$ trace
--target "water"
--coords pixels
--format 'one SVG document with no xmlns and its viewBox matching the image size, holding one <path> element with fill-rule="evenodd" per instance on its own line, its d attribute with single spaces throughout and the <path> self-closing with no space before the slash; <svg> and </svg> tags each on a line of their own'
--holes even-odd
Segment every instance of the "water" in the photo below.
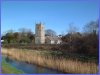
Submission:
<svg viewBox="0 0 100 75">
<path fill-rule="evenodd" d="M 35 65 L 26 63 L 24 62 L 18 61 L 11 59 L 8 58 L 3 56 L 3 59 L 12 66 L 20 70 L 21 70 L 27 74 L 61 74 L 63 72 L 58 72 L 58 71 L 46 68 Z"/>
</svg>

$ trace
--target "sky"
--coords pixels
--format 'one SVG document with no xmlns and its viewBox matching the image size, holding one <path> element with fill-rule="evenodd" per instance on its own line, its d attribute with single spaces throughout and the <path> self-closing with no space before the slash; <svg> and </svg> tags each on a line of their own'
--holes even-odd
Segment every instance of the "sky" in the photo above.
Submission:
<svg viewBox="0 0 100 75">
<path fill-rule="evenodd" d="M 55 31 L 58 34 L 62 34 L 67 33 L 69 29 L 69 25 L 72 24 L 78 29 L 76 30 L 82 32 L 83 30 L 84 24 L 85 26 L 88 22 L 97 20 L 99 17 L 99 5 L 98 0 L 83 0 L 71 1 L 67 0 L 69 1 L 3 1 L 1 5 L 1 34 L 3 34 L 7 31 L 10 30 L 19 31 L 19 29 L 24 28 L 29 29 L 33 32 L 35 32 L 35 24 L 40 22 L 44 24 L 45 30 L 47 29 L 51 29 Z"/>
</svg>

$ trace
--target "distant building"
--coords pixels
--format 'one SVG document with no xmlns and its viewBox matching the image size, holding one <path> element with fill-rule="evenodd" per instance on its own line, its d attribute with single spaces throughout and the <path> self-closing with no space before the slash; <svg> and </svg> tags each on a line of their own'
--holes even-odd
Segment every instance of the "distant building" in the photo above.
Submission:
<svg viewBox="0 0 100 75">
<path fill-rule="evenodd" d="M 46 36 L 45 43 L 48 44 L 60 44 L 62 42 L 60 38 L 56 36 L 51 37 L 53 36 Z"/>
<path fill-rule="evenodd" d="M 5 42 L 3 41 L 5 40 L 1 40 L 1 43 Z"/>
<path fill-rule="evenodd" d="M 45 33 L 43 24 L 39 23 L 40 24 L 36 24 L 35 33 L 35 44 L 45 44 Z"/>
<path fill-rule="evenodd" d="M 35 44 L 60 44 L 62 42 L 60 38 L 61 37 L 53 36 L 45 36 L 45 34 L 44 25 L 40 23 L 38 24 L 36 24 L 35 33 Z"/>
</svg>

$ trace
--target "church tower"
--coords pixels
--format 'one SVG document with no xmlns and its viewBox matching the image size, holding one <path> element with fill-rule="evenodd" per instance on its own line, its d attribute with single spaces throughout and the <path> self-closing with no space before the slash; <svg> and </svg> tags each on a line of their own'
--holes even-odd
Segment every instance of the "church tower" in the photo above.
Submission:
<svg viewBox="0 0 100 75">
<path fill-rule="evenodd" d="M 35 44 L 45 44 L 45 33 L 43 24 L 39 23 L 37 25 L 36 23 L 35 32 Z"/>
</svg>

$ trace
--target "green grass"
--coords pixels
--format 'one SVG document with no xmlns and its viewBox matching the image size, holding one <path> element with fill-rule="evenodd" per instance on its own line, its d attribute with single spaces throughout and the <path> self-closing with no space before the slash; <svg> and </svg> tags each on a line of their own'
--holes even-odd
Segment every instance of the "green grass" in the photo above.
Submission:
<svg viewBox="0 0 100 75">
<path fill-rule="evenodd" d="M 20 70 L 17 69 L 9 64 L 4 61 L 6 60 L 3 60 L 2 63 L 2 73 L 5 74 L 24 74 L 24 72 Z"/>
</svg>

